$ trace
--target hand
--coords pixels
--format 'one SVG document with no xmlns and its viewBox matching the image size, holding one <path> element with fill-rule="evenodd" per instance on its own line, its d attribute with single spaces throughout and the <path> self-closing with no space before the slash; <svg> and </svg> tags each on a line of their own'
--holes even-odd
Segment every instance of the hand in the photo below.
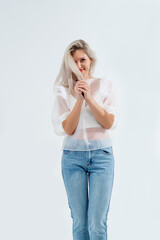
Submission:
<svg viewBox="0 0 160 240">
<path fill-rule="evenodd" d="M 82 92 L 84 93 L 84 97 L 86 101 L 87 99 L 90 95 L 90 85 L 84 80 L 80 80 L 79 82 L 78 80 L 77 86 L 76 84 L 78 92 L 80 92 L 82 96 Z"/>
<path fill-rule="evenodd" d="M 78 85 L 77 87 L 78 80 L 76 84 L 74 87 L 74 91 L 78 96 L 78 100 L 79 98 L 82 102 L 84 99 L 84 98 L 80 90 L 78 90 Z"/>
</svg>

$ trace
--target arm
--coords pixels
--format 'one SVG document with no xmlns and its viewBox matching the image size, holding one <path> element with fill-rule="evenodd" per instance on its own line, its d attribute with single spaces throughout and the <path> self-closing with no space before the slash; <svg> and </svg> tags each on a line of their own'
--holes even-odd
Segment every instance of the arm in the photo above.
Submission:
<svg viewBox="0 0 160 240">
<path fill-rule="evenodd" d="M 89 95 L 86 100 L 86 101 L 90 108 L 97 121 L 106 129 L 112 128 L 111 127 L 114 121 L 114 115 L 109 113 L 100 106 L 97 103 L 91 95 Z"/>
<path fill-rule="evenodd" d="M 59 136 L 63 136 L 67 134 L 72 135 L 75 130 L 77 127 L 80 115 L 82 104 L 84 100 L 84 98 L 81 93 L 82 92 L 78 93 L 78 97 L 74 107 L 72 111 L 71 111 L 69 106 L 68 104 L 66 92 L 64 87 L 62 86 L 56 86 L 56 96 L 53 104 L 51 116 L 54 129 L 55 133 Z M 75 91 L 76 93 L 76 89 L 75 87 Z"/>
<path fill-rule="evenodd" d="M 67 134 L 72 135 L 76 129 L 78 124 L 80 115 L 83 102 L 83 99 L 78 98 L 76 102 L 74 107 L 71 112 L 68 116 L 62 123 L 62 125 L 64 129 Z"/>
<path fill-rule="evenodd" d="M 99 123 L 106 129 L 110 129 L 115 121 L 115 116 L 112 110 L 113 101 L 112 96 L 112 86 L 111 82 L 105 82 L 103 86 L 104 88 L 104 92 L 105 98 L 104 103 L 104 107 L 101 107 L 95 100 L 90 93 L 90 87 L 87 83 L 83 81 L 79 81 L 78 86 L 79 89 L 85 93 L 85 99 L 91 110 L 94 116 Z M 106 87 L 107 85 L 107 89 Z M 109 112 L 108 110 L 109 108 Z"/>
</svg>

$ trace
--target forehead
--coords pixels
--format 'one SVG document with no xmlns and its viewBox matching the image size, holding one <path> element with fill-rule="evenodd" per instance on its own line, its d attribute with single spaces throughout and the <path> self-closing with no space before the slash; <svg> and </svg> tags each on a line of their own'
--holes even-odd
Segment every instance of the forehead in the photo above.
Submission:
<svg viewBox="0 0 160 240">
<path fill-rule="evenodd" d="M 77 60 L 83 57 L 87 57 L 87 55 L 83 49 L 78 49 L 74 51 L 73 56 L 74 59 Z"/>
</svg>

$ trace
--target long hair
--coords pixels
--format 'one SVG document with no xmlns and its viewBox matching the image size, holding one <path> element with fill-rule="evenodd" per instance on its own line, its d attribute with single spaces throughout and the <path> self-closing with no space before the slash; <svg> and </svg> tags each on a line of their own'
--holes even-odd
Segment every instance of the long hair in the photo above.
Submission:
<svg viewBox="0 0 160 240">
<path fill-rule="evenodd" d="M 75 50 L 76 51 L 77 49 L 81 49 L 85 51 L 85 52 L 92 61 L 91 63 L 90 72 L 91 76 L 94 70 L 97 61 L 95 53 L 90 47 L 88 44 L 88 43 L 81 39 L 71 42 L 69 45 L 66 49 L 64 55 L 59 73 L 55 80 L 53 90 L 55 91 L 56 86 L 59 85 L 69 88 L 69 93 L 71 93 L 71 89 L 72 91 L 77 80 L 85 80 L 82 74 L 78 68 L 72 56 Z"/>
</svg>

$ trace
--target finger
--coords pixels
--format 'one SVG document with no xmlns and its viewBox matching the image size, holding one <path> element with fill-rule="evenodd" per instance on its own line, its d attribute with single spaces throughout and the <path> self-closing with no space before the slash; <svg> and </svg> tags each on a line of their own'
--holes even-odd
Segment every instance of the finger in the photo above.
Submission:
<svg viewBox="0 0 160 240">
<path fill-rule="evenodd" d="M 83 89 L 81 92 L 88 93 L 89 93 L 89 92 Z"/>
<path fill-rule="evenodd" d="M 78 90 L 82 92 L 86 90 L 84 88 L 78 87 Z"/>
<path fill-rule="evenodd" d="M 83 83 L 85 82 L 81 83 L 78 83 L 77 86 L 86 86 L 90 87 L 91 86 L 87 83 Z"/>
<path fill-rule="evenodd" d="M 78 88 L 81 92 L 85 92 L 88 93 L 90 92 L 86 89 L 78 87 Z"/>
<path fill-rule="evenodd" d="M 80 86 L 77 88 L 83 89 L 81 90 L 85 90 L 89 92 L 90 92 L 90 88 L 89 88 L 85 86 Z"/>
<path fill-rule="evenodd" d="M 81 84 L 77 86 L 79 87 L 83 87 L 89 89 L 90 89 L 90 86 L 89 85 Z"/>
<path fill-rule="evenodd" d="M 77 84 L 79 85 L 84 84 L 85 85 L 89 85 L 87 82 L 83 81 L 80 82 L 80 80 Z"/>
<path fill-rule="evenodd" d="M 77 86 L 75 86 L 74 89 L 74 91 L 77 91 Z"/>
<path fill-rule="evenodd" d="M 81 80 L 80 81 L 79 80 L 77 84 L 88 84 L 87 81 Z"/>
<path fill-rule="evenodd" d="M 86 90 L 90 91 L 90 87 L 86 86 L 78 86 Z"/>
</svg>

